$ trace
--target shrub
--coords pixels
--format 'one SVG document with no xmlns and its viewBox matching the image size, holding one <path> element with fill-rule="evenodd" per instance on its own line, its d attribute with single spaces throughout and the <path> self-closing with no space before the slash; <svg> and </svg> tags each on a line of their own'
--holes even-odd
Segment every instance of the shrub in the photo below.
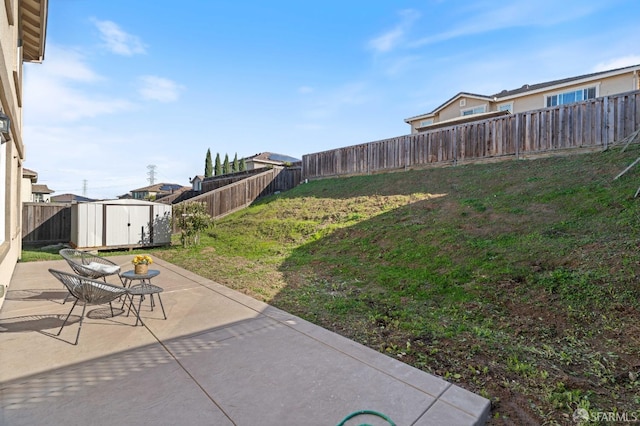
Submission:
<svg viewBox="0 0 640 426">
<path fill-rule="evenodd" d="M 173 207 L 173 218 L 174 224 L 180 228 L 181 232 L 181 242 L 184 248 L 190 245 L 196 245 L 199 243 L 200 233 L 211 225 L 212 219 L 208 214 L 206 210 L 206 203 L 202 202 L 188 202 L 178 204 Z"/>
</svg>

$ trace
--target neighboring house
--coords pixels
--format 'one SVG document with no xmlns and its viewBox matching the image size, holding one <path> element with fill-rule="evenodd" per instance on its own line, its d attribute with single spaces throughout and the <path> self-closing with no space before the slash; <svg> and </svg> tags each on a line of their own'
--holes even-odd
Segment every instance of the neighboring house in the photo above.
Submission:
<svg viewBox="0 0 640 426">
<path fill-rule="evenodd" d="M 93 202 L 97 200 L 86 197 L 73 194 L 67 194 L 63 194 L 55 196 L 51 196 L 50 201 L 57 203 L 68 203 L 89 202 Z"/>
<path fill-rule="evenodd" d="M 21 189 L 21 202 L 51 202 L 51 194 L 55 192 L 47 187 L 45 184 L 36 184 L 38 180 L 38 175 L 35 171 L 25 168 L 22 169 Z"/>
<path fill-rule="evenodd" d="M 294 165 L 294 164 L 301 163 L 300 159 L 295 158 L 285 155 L 275 153 L 267 152 L 262 153 L 249 157 L 245 157 L 246 169 L 248 170 L 252 170 L 265 167 Z"/>
<path fill-rule="evenodd" d="M 196 175 L 194 178 L 189 180 L 192 185 L 192 190 L 195 191 L 201 191 L 202 189 L 202 183 L 205 178 L 204 175 Z"/>
<path fill-rule="evenodd" d="M 32 186 L 36 183 L 38 179 L 38 175 L 35 171 L 25 168 L 22 169 L 21 194 L 21 202 L 28 202 L 32 201 Z"/>
<path fill-rule="evenodd" d="M 36 184 L 32 186 L 31 202 L 51 202 L 51 194 L 56 192 L 48 188 L 46 184 Z"/>
<path fill-rule="evenodd" d="M 4 300 L 6 287 L 9 283 L 22 249 L 22 199 L 23 167 L 25 159 L 25 143 L 23 139 L 22 115 L 23 103 L 23 63 L 28 62 L 42 62 L 44 58 L 48 8 L 48 0 L 6 0 L 0 3 L 0 111 L 10 119 L 10 126 L 8 132 L 0 134 L 0 209 L 3 213 L 0 217 L 0 306 Z"/>
<path fill-rule="evenodd" d="M 160 198 L 164 196 L 172 194 L 183 187 L 178 184 L 163 183 L 159 183 L 145 187 L 136 189 L 131 191 L 131 195 L 133 199 L 146 200 L 150 200 L 152 201 Z"/>
<path fill-rule="evenodd" d="M 483 95 L 464 92 L 460 92 L 432 111 L 428 113 L 408 118 L 403 120 L 411 126 L 411 133 L 416 133 L 444 126 L 482 119 L 503 114 L 523 112 L 596 98 L 640 89 L 640 64 L 627 67 L 530 85 L 526 84 L 515 90 L 505 90 L 493 95 Z"/>
</svg>

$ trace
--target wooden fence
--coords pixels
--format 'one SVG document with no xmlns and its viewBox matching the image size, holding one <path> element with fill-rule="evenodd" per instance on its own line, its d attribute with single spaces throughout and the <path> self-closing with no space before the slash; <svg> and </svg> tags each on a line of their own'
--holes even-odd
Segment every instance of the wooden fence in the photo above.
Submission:
<svg viewBox="0 0 640 426">
<path fill-rule="evenodd" d="M 514 114 L 446 127 L 424 132 L 322 152 L 304 155 L 302 161 L 302 178 L 318 178 L 345 175 L 365 174 L 432 165 L 454 165 L 459 163 L 497 158 L 519 158 L 564 150 L 583 148 L 602 148 L 629 135 L 640 126 L 640 90 L 571 104 Z"/>
<path fill-rule="evenodd" d="M 209 215 L 215 219 L 222 217 L 245 207 L 249 205 L 258 198 L 278 192 L 287 190 L 292 188 L 299 184 L 301 180 L 301 169 L 297 167 L 284 168 L 280 167 L 275 167 L 244 179 L 213 190 L 192 198 L 184 202 L 206 202 Z"/>
<path fill-rule="evenodd" d="M 255 169 L 218 176 L 207 177 L 203 179 L 202 186 L 202 192 L 206 192 L 217 189 L 244 179 L 249 177 L 263 172 L 263 169 L 257 168 L 259 169 Z"/>
<path fill-rule="evenodd" d="M 70 204 L 63 204 L 35 203 L 28 202 L 23 203 L 22 214 L 22 242 L 26 245 L 42 244 L 65 243 L 69 243 L 71 236 L 71 209 Z"/>
</svg>

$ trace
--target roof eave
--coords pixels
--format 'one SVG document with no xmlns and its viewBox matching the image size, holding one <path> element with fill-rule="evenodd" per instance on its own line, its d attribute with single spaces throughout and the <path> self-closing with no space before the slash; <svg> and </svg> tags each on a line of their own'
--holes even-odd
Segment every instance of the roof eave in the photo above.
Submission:
<svg viewBox="0 0 640 426">
<path fill-rule="evenodd" d="M 434 117 L 437 113 L 458 99 L 462 97 L 483 100 L 489 101 L 489 102 L 493 101 L 493 97 L 491 96 L 482 95 L 465 92 L 459 92 L 451 98 L 442 104 L 432 111 L 428 113 L 417 116 L 407 118 L 403 121 L 408 124 L 413 121 L 419 120 L 421 119 Z"/>
<path fill-rule="evenodd" d="M 540 87 L 539 88 L 510 95 L 502 96 L 498 94 L 495 95 L 498 101 L 500 102 L 514 99 L 538 93 L 551 91 L 565 87 L 583 84 L 619 75 L 630 73 L 636 71 L 640 71 L 640 65 L 636 65 L 603 72 L 591 74 L 579 77 L 574 80 L 567 81 L 565 80 L 556 84 Z"/>
<path fill-rule="evenodd" d="M 23 60 L 26 62 L 34 62 L 39 63 L 43 61 L 45 53 L 46 37 L 48 10 L 48 0 L 22 0 L 19 2 L 20 8 L 21 25 L 22 31 L 21 36 L 23 43 Z"/>
</svg>

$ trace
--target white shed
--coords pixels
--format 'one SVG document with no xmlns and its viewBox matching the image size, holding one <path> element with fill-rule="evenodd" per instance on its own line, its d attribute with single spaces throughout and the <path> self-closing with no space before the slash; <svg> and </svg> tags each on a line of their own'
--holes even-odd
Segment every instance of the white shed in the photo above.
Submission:
<svg viewBox="0 0 640 426">
<path fill-rule="evenodd" d="M 172 229 L 171 225 L 172 209 L 171 205 L 140 200 L 123 199 L 74 204 L 71 208 L 71 245 L 77 248 L 86 249 L 131 248 L 165 245 L 170 244 Z"/>
</svg>

